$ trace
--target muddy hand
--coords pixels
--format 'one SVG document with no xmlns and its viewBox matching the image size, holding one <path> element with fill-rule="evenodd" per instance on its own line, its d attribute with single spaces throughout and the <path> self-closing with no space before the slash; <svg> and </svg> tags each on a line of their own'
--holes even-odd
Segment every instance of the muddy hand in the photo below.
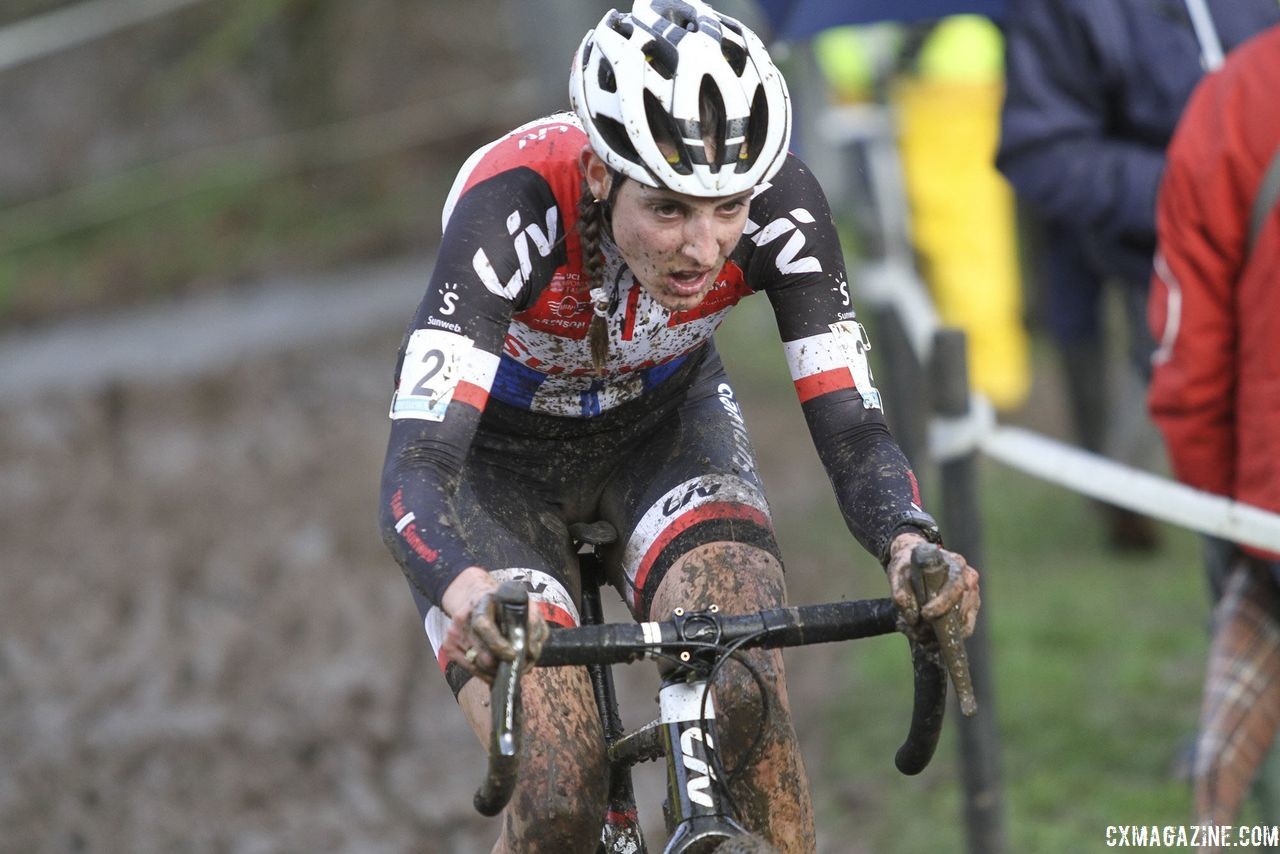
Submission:
<svg viewBox="0 0 1280 854">
<path fill-rule="evenodd" d="M 920 607 L 914 587 L 911 568 L 911 556 L 913 547 L 927 542 L 924 537 L 916 534 L 903 533 L 893 540 L 886 569 L 892 597 L 907 627 L 907 634 L 915 640 L 915 630 L 920 618 Z"/>
<path fill-rule="evenodd" d="M 939 591 L 930 598 L 925 596 L 923 588 L 917 589 L 918 580 L 912 570 L 913 549 L 928 542 L 923 536 L 907 533 L 897 535 L 892 544 L 886 570 L 892 596 L 907 626 L 907 631 L 913 638 L 921 616 L 930 622 L 949 610 L 958 608 L 961 618 L 963 637 L 973 634 L 980 605 L 979 575 L 960 554 L 942 549 L 937 550 L 949 561 L 961 568 L 958 578 L 949 573 Z"/>
<path fill-rule="evenodd" d="M 934 544 L 926 543 L 914 546 L 911 557 L 912 575 L 918 579 L 917 595 L 925 601 L 920 613 L 932 626 L 939 642 L 940 652 L 955 687 L 962 714 L 970 716 L 976 713 L 977 707 L 963 639 L 973 631 L 972 621 L 976 618 L 977 604 L 971 600 L 976 594 L 976 572 L 958 555 L 944 551 Z M 974 585 L 970 591 L 966 570 L 972 572 Z M 963 607 L 966 597 L 970 599 L 970 613 L 966 614 Z"/>
<path fill-rule="evenodd" d="M 498 625 L 498 607 L 494 592 L 487 592 L 479 599 L 471 611 L 470 628 L 494 656 L 503 661 L 514 661 L 516 653 L 515 649 Z M 537 660 L 549 631 L 539 609 L 535 605 L 528 609 L 525 646 L 526 660 L 532 662 Z"/>
</svg>

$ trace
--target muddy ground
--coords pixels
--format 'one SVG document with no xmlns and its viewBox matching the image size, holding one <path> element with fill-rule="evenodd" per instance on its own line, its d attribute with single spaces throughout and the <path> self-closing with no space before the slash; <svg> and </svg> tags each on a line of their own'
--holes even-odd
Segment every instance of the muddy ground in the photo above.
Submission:
<svg viewBox="0 0 1280 854">
<path fill-rule="evenodd" d="M 285 352 L 242 359 L 209 375 L 51 392 L 0 405 L 0 850 L 6 852 L 487 852 L 497 827 L 469 806 L 482 756 L 432 660 L 403 579 L 379 540 L 375 522 L 376 489 L 387 425 L 388 385 L 401 322 L 347 340 L 335 335 Z M 823 765 L 828 739 L 822 712 L 835 649 L 817 648 L 791 665 L 793 701 L 810 769 L 822 794 L 822 850 L 850 852 L 842 831 L 854 817 Z M 830 494 L 810 453 L 762 452 L 777 513 L 808 513 L 813 485 L 826 502 Z M 786 446 L 804 431 L 790 395 L 775 408 L 747 405 L 759 448 Z M 793 602 L 849 592 L 847 583 L 808 575 L 792 579 Z M 626 675 L 632 704 L 653 696 L 652 674 L 635 666 Z M 660 822 L 660 779 L 642 776 L 651 818 Z"/>
</svg>

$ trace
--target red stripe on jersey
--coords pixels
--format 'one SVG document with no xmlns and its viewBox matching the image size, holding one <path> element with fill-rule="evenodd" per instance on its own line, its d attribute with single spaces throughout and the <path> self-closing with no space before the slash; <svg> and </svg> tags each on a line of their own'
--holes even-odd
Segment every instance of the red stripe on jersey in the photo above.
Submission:
<svg viewBox="0 0 1280 854">
<path fill-rule="evenodd" d="M 794 382 L 800 402 L 804 403 L 812 399 L 832 391 L 856 388 L 849 368 L 840 367 L 800 378 Z"/>
<path fill-rule="evenodd" d="M 571 613 L 557 605 L 546 601 L 534 599 L 537 606 L 546 622 L 564 628 L 571 628 L 579 625 Z"/>
<path fill-rule="evenodd" d="M 917 507 L 923 507 L 922 500 L 918 482 L 913 470 L 909 469 L 906 471 L 912 487 L 913 501 Z"/>
<path fill-rule="evenodd" d="M 767 529 L 771 527 L 768 519 L 765 514 L 753 507 L 739 503 L 718 502 L 705 504 L 689 511 L 673 520 L 652 542 L 641 560 L 637 570 L 635 585 L 636 607 L 642 606 L 642 592 L 649 573 L 658 556 L 673 539 L 694 525 L 704 521 L 715 519 L 737 519 L 749 521 Z"/>
<path fill-rule="evenodd" d="M 483 412 L 486 406 L 489 394 L 486 389 L 466 381 L 460 381 L 454 392 L 453 401 L 465 403 Z"/>
<path fill-rule="evenodd" d="M 624 326 L 622 334 L 622 340 L 627 341 L 632 340 L 634 333 L 635 324 L 639 300 L 642 289 L 640 286 L 633 286 L 628 294 Z"/>
</svg>

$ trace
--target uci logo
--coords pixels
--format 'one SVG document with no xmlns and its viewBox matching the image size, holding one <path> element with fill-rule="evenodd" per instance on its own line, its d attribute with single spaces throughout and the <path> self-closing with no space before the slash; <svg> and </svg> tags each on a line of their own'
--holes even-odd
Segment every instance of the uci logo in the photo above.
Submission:
<svg viewBox="0 0 1280 854">
<path fill-rule="evenodd" d="M 544 258 L 550 255 L 555 246 L 558 232 L 558 208 L 553 206 L 547 209 L 545 217 L 545 230 L 535 221 L 522 229 L 522 219 L 520 210 L 513 211 L 506 220 L 508 233 L 514 237 L 514 247 L 519 263 L 519 268 L 506 283 L 502 282 L 483 249 L 478 249 L 473 258 L 473 268 L 487 289 L 496 295 L 511 300 L 516 299 L 524 287 L 532 270 L 532 257 L 530 253 L 530 242 L 536 249 L 539 256 Z"/>
</svg>

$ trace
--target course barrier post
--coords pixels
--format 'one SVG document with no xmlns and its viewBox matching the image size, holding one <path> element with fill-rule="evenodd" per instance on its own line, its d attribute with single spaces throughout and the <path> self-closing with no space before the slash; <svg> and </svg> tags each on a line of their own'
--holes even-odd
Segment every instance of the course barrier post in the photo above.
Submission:
<svg viewBox="0 0 1280 854">
<path fill-rule="evenodd" d="M 968 849 L 973 854 L 1003 854 L 1007 849 L 1004 834 L 998 733 L 986 617 L 990 612 L 990 574 L 983 573 L 983 606 L 975 632 L 966 643 L 979 714 L 969 718 L 953 714 L 958 723 Z M 978 448 L 974 446 L 937 461 L 942 527 L 948 548 L 964 554 L 971 565 L 985 570 L 978 477 Z M 970 392 L 964 331 L 953 328 L 941 328 L 935 333 L 932 360 L 934 414 L 941 419 L 957 422 L 970 416 Z"/>
<path fill-rule="evenodd" d="M 874 325 L 875 347 L 880 350 L 876 371 L 884 374 L 875 383 L 884 397 L 886 418 L 897 443 L 922 481 L 927 481 L 926 467 L 930 464 L 927 443 L 927 431 L 930 410 L 929 383 L 926 369 L 913 348 L 900 316 L 892 304 L 872 303 L 868 310 Z"/>
</svg>

